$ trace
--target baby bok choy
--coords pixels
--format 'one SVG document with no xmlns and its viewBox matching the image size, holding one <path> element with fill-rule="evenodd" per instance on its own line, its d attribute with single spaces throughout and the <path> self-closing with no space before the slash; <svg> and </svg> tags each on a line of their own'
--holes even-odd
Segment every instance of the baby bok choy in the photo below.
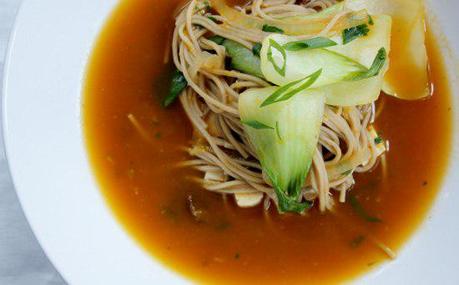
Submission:
<svg viewBox="0 0 459 285">
<path fill-rule="evenodd" d="M 254 147 L 263 170 L 269 179 L 275 191 L 278 201 L 279 212 L 295 212 L 300 213 L 311 207 L 310 202 L 301 202 L 301 191 L 312 162 L 313 155 L 318 141 L 319 131 L 323 116 L 325 96 L 321 91 L 304 89 L 295 93 L 293 97 L 288 97 L 291 90 L 283 90 L 287 92 L 276 92 L 283 87 L 272 87 L 250 89 L 239 95 L 239 111 L 243 125 L 251 143 Z M 291 87 L 292 88 L 307 87 L 315 78 L 311 76 Z M 263 105 L 273 94 L 278 94 L 277 101 Z"/>
</svg>

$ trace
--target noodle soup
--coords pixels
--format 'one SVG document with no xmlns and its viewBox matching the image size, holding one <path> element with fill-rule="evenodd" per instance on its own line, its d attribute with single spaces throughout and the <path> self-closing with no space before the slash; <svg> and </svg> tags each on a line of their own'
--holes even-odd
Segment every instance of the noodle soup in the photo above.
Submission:
<svg viewBox="0 0 459 285">
<path fill-rule="evenodd" d="M 172 269 L 197 281 L 223 284 L 248 283 L 283 284 L 315 282 L 340 282 L 354 278 L 389 260 L 419 225 L 434 200 L 446 168 L 451 138 L 450 96 L 440 56 L 430 36 L 427 41 L 431 70 L 431 78 L 435 92 L 427 101 L 403 101 L 382 95 L 376 104 L 378 115 L 374 128 L 391 144 L 383 163 L 377 163 L 370 171 L 354 175 L 356 182 L 346 203 L 339 203 L 338 196 L 334 198 L 333 211 L 323 213 L 315 206 L 303 215 L 289 213 L 281 215 L 272 204 L 266 212 L 263 204 L 250 208 L 239 208 L 231 195 L 223 196 L 204 189 L 200 182 L 202 173 L 189 167 L 179 167 L 182 163 L 193 159 L 186 150 L 196 142 L 196 133 L 179 103 L 175 103 L 168 108 L 160 107 L 167 90 L 172 68 L 170 51 L 174 21 L 174 12 L 180 1 L 122 1 L 109 20 L 95 47 L 87 75 L 85 86 L 84 126 L 91 161 L 102 190 L 115 215 L 143 248 Z M 373 222 L 362 219 L 362 210 L 368 218 L 373 218 Z"/>
</svg>

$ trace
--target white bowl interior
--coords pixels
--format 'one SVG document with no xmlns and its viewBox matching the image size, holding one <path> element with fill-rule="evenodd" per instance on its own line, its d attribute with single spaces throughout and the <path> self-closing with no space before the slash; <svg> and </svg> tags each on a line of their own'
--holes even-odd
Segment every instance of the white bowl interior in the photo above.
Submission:
<svg viewBox="0 0 459 285">
<path fill-rule="evenodd" d="M 94 1 L 90 0 L 70 1 L 51 0 L 47 1 L 29 0 L 22 5 L 12 36 L 5 68 L 4 91 L 4 136 L 12 177 L 26 215 L 37 237 L 50 259 L 68 282 L 75 284 L 182 284 L 187 281 L 158 263 L 139 247 L 115 220 L 98 189 L 89 164 L 82 135 L 81 108 L 82 86 L 89 54 L 103 24 L 118 0 Z M 459 223 L 455 220 L 459 213 L 459 177 L 452 175 L 459 172 L 458 127 L 456 123 L 452 161 L 444 186 L 430 215 L 422 227 L 401 252 L 397 260 L 387 264 L 364 276 L 360 281 L 375 284 L 399 283 L 402 279 L 405 283 L 430 284 L 443 280 L 447 283 L 459 283 L 456 260 L 459 255 Z M 443 40 L 442 45 L 453 86 L 455 122 L 459 122 L 458 117 L 459 104 L 457 82 L 457 62 L 451 58 L 451 50 L 459 51 L 459 2 L 452 0 L 431 0 L 428 4 L 433 16 L 431 21 L 436 32 L 443 31 L 450 43 L 450 49 Z"/>
</svg>

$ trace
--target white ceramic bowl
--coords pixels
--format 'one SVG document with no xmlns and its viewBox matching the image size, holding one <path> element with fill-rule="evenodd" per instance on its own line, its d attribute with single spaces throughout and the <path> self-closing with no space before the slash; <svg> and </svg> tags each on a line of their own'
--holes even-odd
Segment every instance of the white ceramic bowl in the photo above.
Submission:
<svg viewBox="0 0 459 285">
<path fill-rule="evenodd" d="M 67 281 L 72 284 L 182 284 L 188 282 L 154 260 L 133 241 L 115 220 L 103 199 L 91 172 L 82 136 L 81 107 L 82 84 L 89 55 L 95 40 L 105 20 L 118 0 L 95 0 L 27 0 L 22 5 L 11 39 L 4 74 L 3 123 L 5 141 L 12 177 L 26 215 L 40 243 L 51 260 Z M 384 284 L 404 283 L 409 284 L 459 284 L 458 264 L 459 248 L 459 176 L 458 123 L 455 126 L 454 155 L 443 188 L 429 217 L 418 232 L 404 248 L 397 259 L 360 278 L 361 283 Z M 428 2 L 435 32 L 445 34 L 451 46 L 449 50 L 446 41 L 441 42 L 452 82 L 458 66 L 451 55 L 454 50 L 459 55 L 459 2 L 454 0 L 432 0 Z M 455 123 L 459 122 L 458 116 L 459 105 L 457 84 L 453 81 Z"/>
</svg>

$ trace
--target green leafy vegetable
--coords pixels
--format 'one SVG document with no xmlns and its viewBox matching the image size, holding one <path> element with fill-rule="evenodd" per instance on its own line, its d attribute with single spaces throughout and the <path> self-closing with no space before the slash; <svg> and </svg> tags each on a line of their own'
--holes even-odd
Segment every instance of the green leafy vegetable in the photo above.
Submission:
<svg viewBox="0 0 459 285">
<path fill-rule="evenodd" d="M 269 61 L 271 62 L 274 68 L 281 76 L 285 76 L 286 66 L 287 62 L 287 58 L 285 49 L 278 43 L 274 40 L 270 39 L 269 43 L 270 43 L 268 50 L 267 56 Z M 282 67 L 278 66 L 274 59 L 273 54 L 272 48 L 276 49 L 282 56 Z"/>
<path fill-rule="evenodd" d="M 275 191 L 280 212 L 302 212 L 312 206 L 311 202 L 302 201 L 301 191 L 310 168 L 314 152 L 317 145 L 324 109 L 325 94 L 321 91 L 310 89 L 304 90 L 289 100 L 281 102 L 260 108 L 260 104 L 280 87 L 272 87 L 248 89 L 239 95 L 239 112 L 242 120 L 246 121 L 257 120 L 269 126 L 276 126 L 276 131 L 258 130 L 244 125 L 244 129 L 259 158 L 263 171 L 271 182 Z"/>
<path fill-rule="evenodd" d="M 342 35 L 343 40 L 343 44 L 346 44 L 358 38 L 359 37 L 366 36 L 370 30 L 369 29 L 367 24 L 362 24 L 357 26 L 346 29 L 343 30 Z"/>
<path fill-rule="evenodd" d="M 296 41 L 290 42 L 283 45 L 284 48 L 288 51 L 296 51 L 304 49 L 310 49 L 323 48 L 337 45 L 338 44 L 334 41 L 324 37 L 316 37 L 311 39 Z"/>
<path fill-rule="evenodd" d="M 368 222 L 377 223 L 382 222 L 382 220 L 367 213 L 367 212 L 360 203 L 354 195 L 349 195 L 349 202 L 351 206 L 357 214 L 358 215 L 362 218 Z"/>
<path fill-rule="evenodd" d="M 245 73 L 250 74 L 262 78 L 264 78 L 260 68 L 260 58 L 254 55 L 252 51 L 241 44 L 231 40 L 225 39 L 222 43 L 226 50 L 227 55 L 231 58 L 231 66 L 235 69 Z"/>
<path fill-rule="evenodd" d="M 379 144 L 383 142 L 383 139 L 379 136 L 374 139 L 375 144 Z"/>
<path fill-rule="evenodd" d="M 170 106 L 176 99 L 187 86 L 188 84 L 186 79 L 182 72 L 177 69 L 173 72 L 171 82 L 168 95 L 163 99 L 162 106 L 166 107 Z"/>
<path fill-rule="evenodd" d="M 210 36 L 209 40 L 214 42 L 219 45 L 222 45 L 225 40 L 225 38 L 221 36 L 217 35 L 215 35 L 211 37 Z"/>
<path fill-rule="evenodd" d="M 377 76 L 382 68 L 384 67 L 386 61 L 387 55 L 385 48 L 380 48 L 371 66 L 367 71 L 361 72 L 357 72 L 353 74 L 346 78 L 346 80 L 353 81 L 355 81 Z"/>
<path fill-rule="evenodd" d="M 249 126 L 255 129 L 274 129 L 274 128 L 260 122 L 256 120 L 249 120 L 247 121 L 241 121 L 242 124 Z"/>
<path fill-rule="evenodd" d="M 304 78 L 299 80 L 294 81 L 279 88 L 264 101 L 259 107 L 264 107 L 274 103 L 279 103 L 277 102 L 285 101 L 289 99 L 295 95 L 311 86 L 319 77 L 321 75 L 322 69 L 321 69 L 311 74 Z"/>
<path fill-rule="evenodd" d="M 259 57 L 260 56 L 260 52 L 262 47 L 262 44 L 260 43 L 255 43 L 253 47 L 252 48 L 252 53 L 257 56 Z"/>
<path fill-rule="evenodd" d="M 283 34 L 284 32 L 283 30 L 275 26 L 271 26 L 266 24 L 264 25 L 263 25 L 262 29 L 264 32 L 277 33 Z"/>
</svg>

